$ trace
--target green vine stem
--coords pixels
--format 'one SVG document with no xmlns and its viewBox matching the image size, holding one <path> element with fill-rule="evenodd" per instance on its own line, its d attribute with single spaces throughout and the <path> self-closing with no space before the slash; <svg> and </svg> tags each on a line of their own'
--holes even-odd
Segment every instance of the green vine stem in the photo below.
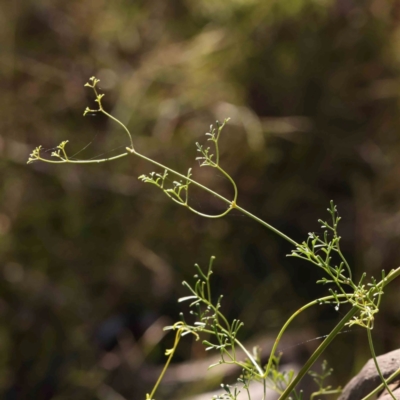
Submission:
<svg viewBox="0 0 400 400">
<path fill-rule="evenodd" d="M 373 396 L 382 390 L 385 386 L 385 385 L 382 381 L 382 383 L 367 395 L 363 398 L 360 400 L 370 400 L 372 396 Z M 400 368 L 399 368 L 391 375 L 386 379 L 386 383 L 390 383 L 392 381 L 398 376 L 400 375 Z"/>
<path fill-rule="evenodd" d="M 239 205 L 235 205 L 234 209 L 235 208 L 250 218 L 259 223 L 276 234 L 284 239 L 296 247 L 297 245 L 298 247 L 298 243 L 274 227 L 243 208 L 238 206 Z"/>
<path fill-rule="evenodd" d="M 383 384 L 385 388 L 394 400 L 397 400 L 393 393 L 389 387 L 384 377 L 383 376 L 377 360 L 373 344 L 371 329 L 367 329 L 368 341 L 372 357 L 374 361 L 375 366 Z"/>
<path fill-rule="evenodd" d="M 135 155 L 147 161 L 160 168 L 170 172 L 178 177 L 190 182 L 191 183 L 204 190 L 228 204 L 229 208 L 224 212 L 220 214 L 216 215 L 210 215 L 201 213 L 187 205 L 186 207 L 198 215 L 203 216 L 209 218 L 219 218 L 224 216 L 228 213 L 234 208 L 237 208 L 236 203 L 237 198 L 238 194 L 237 186 L 229 175 L 224 171 L 220 168 L 219 170 L 224 173 L 224 175 L 228 176 L 233 185 L 234 191 L 234 196 L 233 200 L 230 200 L 221 195 L 205 186 L 195 180 L 184 175 L 144 155 L 130 148 L 126 148 L 130 153 Z"/>
<path fill-rule="evenodd" d="M 178 329 L 175 336 L 175 340 L 172 348 L 166 351 L 166 355 L 168 355 L 168 358 L 151 392 L 151 393 L 146 395 L 146 400 L 153 400 L 153 398 L 165 374 L 165 373 L 169 366 L 172 360 L 177 347 L 178 347 L 181 338 L 182 332 L 186 330 L 185 329 L 179 328 Z M 199 336 L 198 335 L 194 333 L 193 334 L 197 337 Z"/>
<path fill-rule="evenodd" d="M 269 360 L 264 373 L 264 377 L 268 376 L 273 362 L 273 358 L 277 350 L 280 341 L 284 333 L 292 321 L 301 313 L 307 309 L 315 305 L 319 305 L 325 302 L 329 301 L 334 300 L 334 296 L 328 296 L 315 300 L 307 304 L 299 309 L 294 313 L 291 316 L 286 322 L 281 329 L 275 341 L 270 353 Z M 341 298 L 345 297 L 345 295 L 337 295 Z"/>
<path fill-rule="evenodd" d="M 130 132 L 126 126 L 120 121 L 104 110 L 101 100 L 104 95 L 105 94 L 98 94 L 96 86 L 97 84 L 100 80 L 95 78 L 96 77 L 91 77 L 90 79 L 91 83 L 87 82 L 84 86 L 92 88 L 96 96 L 96 100 L 94 100 L 98 103 L 99 109 L 97 110 L 92 110 L 88 108 L 87 107 L 83 115 L 85 116 L 88 112 L 101 112 L 121 126 L 124 129 L 128 136 L 130 141 L 131 148 L 132 150 L 134 149 L 132 136 Z"/>
<path fill-rule="evenodd" d="M 353 306 L 321 344 L 314 352 L 296 376 L 283 393 L 278 400 L 285 400 L 289 396 L 296 386 L 305 375 L 314 363 L 325 350 L 332 341 L 343 328 L 346 324 L 348 325 L 350 320 L 356 315 L 359 310 L 357 306 Z M 400 275 L 400 266 L 398 268 L 389 272 L 389 273 L 378 285 L 384 287 Z M 385 382 L 384 378 L 382 382 Z"/>
<path fill-rule="evenodd" d="M 38 146 L 30 155 L 28 162 L 41 161 L 55 164 L 66 163 L 86 164 L 112 161 L 130 155 L 134 155 L 162 169 L 164 174 L 157 174 L 153 173 L 148 176 L 143 175 L 139 178 L 146 182 L 152 183 L 160 188 L 175 202 L 187 208 L 198 215 L 209 218 L 221 218 L 234 209 L 247 216 L 292 244 L 295 248 L 291 255 L 304 259 L 323 269 L 328 275 L 328 279 L 324 278 L 318 283 L 336 283 L 341 293 L 331 290 L 331 295 L 314 301 L 297 310 L 288 320 L 280 331 L 272 349 L 269 361 L 264 371 L 242 344 L 232 335 L 231 340 L 241 347 L 257 371 L 258 377 L 265 381 L 271 371 L 274 355 L 281 337 L 294 318 L 306 309 L 314 305 L 332 301 L 337 304 L 350 303 L 352 308 L 320 345 L 293 380 L 289 384 L 279 399 L 284 400 L 292 393 L 295 387 L 326 348 L 345 325 L 359 325 L 367 329 L 371 353 L 384 385 L 391 394 L 377 364 L 372 341 L 371 331 L 373 327 L 374 315 L 378 312 L 384 286 L 400 275 L 400 267 L 392 271 L 385 277 L 383 272 L 382 279 L 378 284 L 372 277 L 371 287 L 367 290 L 363 283 L 364 273 L 358 285 L 353 282 L 350 267 L 339 247 L 340 238 L 337 234 L 337 224 L 340 220 L 333 202 L 328 210 L 332 216 L 332 225 L 323 221 L 323 229 L 330 230 L 333 235 L 332 241 L 327 241 L 328 231 L 324 233 L 324 240 L 320 239 L 318 235 L 311 235 L 307 241 L 299 244 L 279 230 L 238 205 L 238 188 L 231 176 L 218 164 L 220 156 L 218 142 L 221 131 L 227 121 L 222 124 L 217 124 L 216 128 L 210 127 L 210 132 L 206 134 L 215 147 L 215 155 L 209 153 L 209 149 L 197 144 L 197 150 L 203 155 L 196 160 L 201 160 L 201 166 L 209 166 L 218 170 L 230 181 L 233 189 L 233 195 L 231 200 L 191 178 L 191 169 L 186 176 L 138 152 L 134 147 L 132 135 L 126 125 L 103 109 L 102 101 L 104 94 L 99 94 L 96 87 L 99 80 L 93 76 L 85 86 L 92 88 L 96 97 L 95 101 L 98 105 L 98 109 L 86 108 L 84 115 L 91 113 L 102 113 L 122 127 L 128 136 L 130 145 L 126 148 L 127 152 L 108 158 L 89 160 L 77 160 L 69 158 L 65 149 L 68 141 L 63 141 L 51 155 L 59 160 L 51 160 L 43 158 L 40 153 L 42 147 Z M 193 208 L 188 203 L 188 196 L 189 184 L 193 184 L 229 205 L 225 211 L 217 215 L 204 214 Z M 170 363 L 183 331 L 197 335 L 196 332 L 178 324 L 172 328 L 177 330 L 174 347 L 167 352 L 168 360 L 151 394 L 146 397 L 151 400 Z M 174 182 L 174 188 L 164 188 L 164 182 L 169 172 L 183 181 Z M 340 266 L 330 264 L 330 252 L 336 252 L 341 260 Z M 231 335 L 229 324 L 225 319 L 228 330 L 219 327 L 227 336 Z M 237 362 L 234 354 L 231 362 L 246 369 L 243 363 Z M 347 293 L 341 285 L 348 285 L 355 293 Z M 344 268 L 348 271 L 349 277 L 344 276 L 342 272 Z M 183 198 L 180 193 L 185 193 Z"/>
<path fill-rule="evenodd" d="M 233 199 L 230 200 L 193 179 L 178 172 L 140 153 L 134 148 L 132 135 L 126 125 L 103 109 L 102 100 L 104 94 L 99 94 L 96 87 L 99 80 L 92 76 L 89 81 L 85 86 L 92 88 L 96 96 L 95 100 L 99 108 L 95 110 L 87 107 L 84 114 L 93 113 L 102 113 L 122 127 L 129 137 L 130 147 L 126 148 L 127 152 L 113 157 L 93 160 L 75 160 L 69 159 L 65 151 L 65 147 L 68 141 L 64 141 L 57 147 L 58 151 L 52 153 L 51 155 L 60 159 L 57 161 L 42 158 L 40 154 L 41 146 L 38 146 L 31 154 L 28 160 L 28 164 L 35 161 L 40 161 L 57 164 L 64 163 L 73 163 L 80 164 L 99 163 L 111 161 L 133 154 L 158 167 L 173 174 L 178 177 L 197 186 L 228 204 L 227 210 L 220 214 L 216 215 L 211 215 L 202 213 L 192 208 L 185 202 L 180 203 L 198 215 L 209 218 L 220 218 L 226 215 L 233 209 L 237 209 L 241 212 L 264 226 L 289 242 L 295 246 L 299 245 L 296 242 L 282 232 L 241 207 L 237 206 L 238 191 L 237 186 L 233 179 L 224 169 L 219 166 L 219 155 L 218 140 L 222 128 L 227 121 L 218 129 L 217 135 L 212 141 L 214 142 L 216 151 L 216 160 L 204 165 L 209 165 L 217 169 L 231 182 L 234 192 Z M 63 156 L 59 155 L 62 150 Z"/>
<path fill-rule="evenodd" d="M 301 369 L 294 379 L 292 380 L 278 400 L 283 400 L 287 399 L 300 381 L 304 377 L 315 362 L 325 350 L 328 346 L 333 340 L 340 332 L 346 324 L 358 311 L 358 307 L 352 307 L 350 310 L 335 327 L 331 332 L 314 352 Z"/>
</svg>

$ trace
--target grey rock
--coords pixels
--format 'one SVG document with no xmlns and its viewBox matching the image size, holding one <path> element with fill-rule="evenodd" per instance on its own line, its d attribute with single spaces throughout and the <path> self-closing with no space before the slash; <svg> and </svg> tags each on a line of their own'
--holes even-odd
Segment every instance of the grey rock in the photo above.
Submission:
<svg viewBox="0 0 400 400">
<path fill-rule="evenodd" d="M 370 359 L 356 376 L 344 387 L 343 391 L 338 400 L 360 400 L 381 384 L 381 380 L 375 366 L 374 360 Z M 384 377 L 387 378 L 397 370 L 400 366 L 400 349 L 399 349 L 377 357 L 378 364 Z M 379 400 L 392 400 L 391 395 L 386 394 Z M 396 398 L 400 400 L 400 391 L 396 389 Z"/>
</svg>

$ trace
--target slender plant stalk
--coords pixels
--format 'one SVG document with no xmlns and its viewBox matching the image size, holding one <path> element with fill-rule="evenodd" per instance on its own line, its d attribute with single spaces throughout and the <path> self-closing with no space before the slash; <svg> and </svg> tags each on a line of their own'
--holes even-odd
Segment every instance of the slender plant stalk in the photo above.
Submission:
<svg viewBox="0 0 400 400">
<path fill-rule="evenodd" d="M 195 180 L 190 178 L 154 160 L 149 158 L 142 154 L 128 147 L 126 149 L 131 153 L 157 166 L 172 173 L 177 176 L 186 180 L 204 190 L 210 193 L 221 200 L 230 205 L 231 205 L 232 201 L 226 198 L 209 188 L 201 184 Z"/>
<path fill-rule="evenodd" d="M 282 337 L 287 328 L 290 324 L 299 314 L 312 306 L 321 304 L 321 302 L 330 301 L 334 299 L 334 296 L 328 296 L 315 300 L 298 309 L 295 313 L 294 312 L 281 329 L 275 341 L 271 351 L 268 363 L 266 369 L 264 373 L 264 377 L 268 376 L 272 366 L 273 358 L 277 350 L 277 348 Z M 336 297 L 345 297 L 345 295 L 339 295 Z"/>
<path fill-rule="evenodd" d="M 352 307 L 350 310 L 342 319 L 310 357 L 296 376 L 291 382 L 279 398 L 278 400 L 283 400 L 287 399 L 300 381 L 307 373 L 308 371 L 314 363 L 325 350 L 332 341 L 343 328 L 346 324 L 358 311 L 358 307 Z"/>
<path fill-rule="evenodd" d="M 351 310 L 348 312 L 327 337 L 315 351 L 309 359 L 302 368 L 298 374 L 289 385 L 284 392 L 280 397 L 279 400 L 285 400 L 289 396 L 296 386 L 305 375 L 317 359 L 323 352 L 328 346 L 334 338 L 343 328 L 359 310 L 356 306 L 353 306 Z M 389 273 L 378 285 L 382 284 L 383 288 L 384 287 L 400 275 L 400 266 L 398 268 L 389 272 Z"/>
<path fill-rule="evenodd" d="M 243 208 L 238 206 L 239 205 L 235 205 L 234 209 L 235 208 L 241 212 L 255 221 L 259 223 L 287 241 L 296 247 L 298 246 L 298 243 L 280 231 L 276 228 L 264 221 L 248 211 Z"/>
<path fill-rule="evenodd" d="M 382 383 L 367 395 L 363 398 L 360 400 L 368 400 L 373 396 L 382 390 L 385 386 L 383 382 Z M 386 379 L 386 383 L 390 383 L 392 381 L 398 376 L 400 375 L 400 368 L 399 368 L 391 375 Z"/>
<path fill-rule="evenodd" d="M 337 225 L 340 219 L 333 201 L 329 210 L 332 216 L 332 224 L 321 221 L 324 227 L 335 233 L 333 239 L 328 242 L 326 230 L 324 241 L 314 234 L 309 234 L 307 241 L 300 244 L 279 230 L 238 205 L 238 189 L 234 180 L 219 164 L 220 155 L 218 142 L 221 131 L 227 120 L 222 125 L 217 123 L 217 131 L 211 125 L 211 131 L 206 134 L 215 146 L 215 155 L 209 155 L 209 149 L 197 144 L 198 150 L 202 156 L 195 159 L 201 160 L 201 166 L 209 166 L 217 169 L 231 182 L 233 189 L 233 198 L 229 199 L 191 178 L 191 169 L 186 176 L 140 153 L 134 148 L 132 135 L 126 125 L 103 109 L 101 100 L 104 94 L 98 94 L 96 86 L 99 80 L 92 76 L 86 86 L 92 88 L 96 96 L 97 110 L 86 108 L 84 115 L 88 113 L 102 113 L 122 127 L 129 137 L 130 147 L 126 147 L 127 152 L 109 158 L 90 160 L 77 160 L 68 158 L 65 148 L 68 141 L 63 141 L 51 155 L 59 159 L 55 161 L 42 158 L 40 154 L 41 146 L 37 147 L 30 156 L 28 163 L 38 160 L 50 163 L 72 163 L 83 164 L 107 162 L 132 154 L 164 170 L 164 175 L 152 173 L 148 176 L 142 175 L 140 179 L 157 185 L 174 201 L 201 216 L 209 218 L 221 218 L 234 209 L 239 211 L 287 241 L 296 248 L 291 255 L 304 259 L 325 270 L 330 278 L 319 282 L 336 284 L 342 294 L 331 291 L 331 295 L 315 300 L 297 310 L 287 321 L 280 331 L 273 346 L 265 372 L 258 363 L 236 337 L 238 325 L 230 325 L 227 319 L 211 302 L 209 279 L 211 272 L 211 262 L 209 268 L 208 275 L 203 277 L 207 280 L 207 296 L 199 295 L 187 284 L 188 288 L 207 306 L 212 308 L 227 328 L 223 328 L 219 323 L 215 326 L 223 336 L 231 339 L 232 355 L 225 350 L 231 361 L 223 361 L 227 363 L 235 364 L 251 372 L 250 367 L 236 360 L 234 342 L 242 349 L 255 368 L 254 376 L 262 380 L 264 387 L 263 400 L 266 395 L 266 381 L 273 372 L 273 363 L 279 342 L 286 329 L 296 316 L 311 306 L 325 302 L 336 302 L 337 305 L 348 302 L 353 306 L 325 339 L 282 393 L 279 400 L 284 400 L 293 393 L 298 397 L 294 390 L 296 386 L 314 363 L 345 325 L 351 326 L 357 324 L 367 329 L 370 350 L 382 382 L 381 387 L 385 387 L 391 395 L 396 400 L 386 382 L 400 374 L 400 369 L 385 382 L 376 359 L 371 332 L 374 320 L 374 314 L 378 312 L 384 287 L 400 275 L 400 267 L 392 271 L 385 277 L 383 271 L 382 280 L 378 283 L 373 279 L 373 287 L 367 290 L 363 284 L 364 274 L 358 285 L 354 284 L 350 267 L 339 247 L 340 238 L 337 234 Z M 217 215 L 204 214 L 191 207 L 188 203 L 188 195 L 189 183 L 199 187 L 229 205 L 225 211 Z M 173 328 L 177 330 L 173 348 L 167 351 L 168 359 L 150 395 L 146 395 L 148 400 L 152 399 L 171 361 L 182 335 L 191 333 L 198 337 L 196 329 L 183 322 L 175 324 Z M 180 178 L 187 183 L 174 182 L 174 186 L 171 190 L 164 187 L 164 181 L 167 175 L 167 171 Z M 338 267 L 330 264 L 330 254 L 333 250 L 337 253 L 342 261 Z M 341 285 L 348 285 L 355 293 L 347 293 Z M 349 273 L 348 278 L 342 274 L 343 265 Z M 201 330 L 215 335 L 217 331 Z M 320 391 L 315 394 L 328 394 L 329 391 Z M 376 390 L 362 400 L 367 400 Z M 180 194 L 185 192 L 185 198 Z M 378 296 L 374 301 L 373 296 Z"/>
<path fill-rule="evenodd" d="M 179 328 L 176 334 L 175 339 L 173 347 L 169 352 L 168 354 L 169 356 L 164 366 L 162 371 L 159 376 L 150 394 L 151 395 L 147 395 L 146 399 L 151 400 L 153 399 L 153 397 L 157 390 L 159 385 L 164 377 L 165 373 L 168 368 L 171 361 L 173 357 L 180 340 L 182 331 Z"/>
<path fill-rule="evenodd" d="M 375 365 L 378 373 L 384 386 L 393 399 L 393 400 L 397 400 L 387 383 L 387 382 L 383 376 L 377 360 L 373 344 L 371 329 L 367 329 L 368 340 L 371 353 Z"/>
<path fill-rule="evenodd" d="M 263 372 L 261 368 L 248 351 L 242 344 L 239 340 L 235 339 L 235 343 L 240 347 L 241 347 L 244 352 L 249 359 L 252 363 L 257 369 L 257 370 L 261 377 L 262 375 L 263 377 Z"/>
</svg>

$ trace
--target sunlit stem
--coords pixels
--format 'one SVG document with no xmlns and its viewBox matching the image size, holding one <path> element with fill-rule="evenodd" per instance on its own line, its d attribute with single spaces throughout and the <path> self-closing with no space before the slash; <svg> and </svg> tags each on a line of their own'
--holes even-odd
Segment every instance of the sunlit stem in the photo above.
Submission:
<svg viewBox="0 0 400 400">
<path fill-rule="evenodd" d="M 95 85 L 93 85 L 93 89 L 95 93 L 96 97 L 97 100 L 96 100 L 99 105 L 99 111 L 100 111 L 108 117 L 117 123 L 125 130 L 128 135 L 130 142 L 130 143 L 132 150 L 134 149 L 132 136 L 130 132 L 126 126 L 120 121 L 116 118 L 114 117 L 110 114 L 105 111 L 102 105 L 101 100 L 101 94 L 100 98 L 96 89 Z"/>
<path fill-rule="evenodd" d="M 226 198 L 214 191 L 196 181 L 191 178 L 176 171 L 142 154 L 131 148 L 127 147 L 126 149 L 131 153 L 163 169 L 168 171 L 177 176 L 189 182 L 210 193 L 231 206 L 232 205 L 232 201 Z M 234 202 L 237 198 L 237 190 L 235 184 L 234 189 L 235 189 Z"/>
<path fill-rule="evenodd" d="M 210 281 L 210 277 L 212 273 L 212 266 L 215 259 L 215 256 L 211 256 L 209 263 L 206 279 L 207 291 L 207 299 L 211 304 L 212 299 L 211 298 L 211 290 Z"/>
<path fill-rule="evenodd" d="M 271 225 L 261 219 L 257 217 L 253 214 L 242 208 L 237 205 L 236 204 L 235 208 L 240 211 L 244 214 L 262 225 L 275 233 L 293 245 L 297 247 L 299 244 L 295 241 Z"/>
<path fill-rule="evenodd" d="M 374 395 L 381 391 L 385 387 L 384 383 L 382 383 L 367 395 L 363 398 L 360 400 L 367 400 L 371 399 Z M 386 383 L 389 383 L 395 379 L 393 378 L 395 378 L 400 375 L 400 368 L 399 368 L 391 375 L 386 379 Z"/>
<path fill-rule="evenodd" d="M 383 376 L 376 357 L 372 339 L 372 336 L 371 329 L 367 329 L 368 340 L 371 353 L 375 365 L 378 373 L 383 384 L 385 388 L 394 400 L 397 400 L 387 383 L 387 382 Z"/>
<path fill-rule="evenodd" d="M 266 383 L 266 379 L 263 379 L 263 396 L 262 400 L 265 400 L 266 398 L 266 390 L 267 388 Z"/>
<path fill-rule="evenodd" d="M 252 356 L 244 346 L 239 340 L 235 338 L 234 341 L 243 351 L 257 370 L 259 379 L 260 378 L 262 378 L 263 372 L 261 368 Z M 246 370 L 251 373 L 252 372 L 253 372 L 252 368 L 249 368 L 249 366 L 234 359 L 230 364 L 232 364 L 236 365 L 241 368 Z M 205 333 L 212 335 L 215 335 L 215 331 L 208 329 L 202 329 L 202 332 Z M 220 329 L 227 334 L 229 332 L 220 326 L 219 326 Z"/>
<path fill-rule="evenodd" d="M 325 350 L 331 342 L 336 336 L 343 328 L 346 324 L 359 310 L 358 306 L 353 306 L 351 310 L 348 312 L 327 337 L 315 351 L 309 359 L 302 368 L 298 374 L 289 385 L 284 392 L 279 398 L 279 400 L 283 400 L 287 398 L 291 393 L 300 381 L 306 374 L 311 367 L 318 358 Z M 384 287 L 400 275 L 400 266 L 397 269 L 390 271 L 388 275 L 381 281 L 376 285 L 379 287 Z"/>
<path fill-rule="evenodd" d="M 234 208 L 238 209 L 244 214 L 248 216 L 288 241 L 295 246 L 299 245 L 295 241 L 271 225 L 242 208 L 237 205 L 237 201 L 238 193 L 237 186 L 233 179 L 223 169 L 219 167 L 218 163 L 219 159 L 218 142 L 219 135 L 221 131 L 221 128 L 216 128 L 219 129 L 215 143 L 217 155 L 217 163 L 215 167 L 226 176 L 233 186 L 234 192 L 233 200 L 230 200 L 222 196 L 205 186 L 192 179 L 169 168 L 143 155 L 136 151 L 133 145 L 132 135 L 126 126 L 120 121 L 104 110 L 101 101 L 101 95 L 99 96 L 96 89 L 96 82 L 93 86 L 89 85 L 94 90 L 99 107 L 98 111 L 103 113 L 121 126 L 129 136 L 131 147 L 127 147 L 127 149 L 130 153 L 134 154 L 151 163 L 172 173 L 188 182 L 190 182 L 204 190 L 210 193 L 229 205 L 229 208 L 224 212 L 216 216 L 201 213 L 185 204 L 183 204 L 198 215 L 210 218 L 217 218 L 222 217 L 229 213 Z"/>
<path fill-rule="evenodd" d="M 347 269 L 347 271 L 349 275 L 349 279 L 351 282 L 352 278 L 352 274 L 351 269 L 346 259 L 342 253 L 338 242 L 337 247 L 337 251 L 340 257 L 344 263 Z"/>
<path fill-rule="evenodd" d="M 134 149 L 133 145 L 133 141 L 132 136 L 130 132 L 124 124 L 110 114 L 103 110 L 102 111 L 103 113 L 111 119 L 116 122 L 121 126 L 122 126 L 127 133 L 129 137 L 131 145 L 131 149 L 133 150 Z"/>
<path fill-rule="evenodd" d="M 235 338 L 235 343 L 241 348 L 252 363 L 257 369 L 259 376 L 261 377 L 263 376 L 263 372 L 261 368 L 244 346 L 241 343 L 241 342 L 236 339 Z"/>
<path fill-rule="evenodd" d="M 173 347 L 170 352 L 167 360 L 162 371 L 157 380 L 148 398 L 153 399 L 155 393 L 165 374 L 166 370 L 167 370 L 176 350 L 177 347 L 181 338 L 181 335 L 182 329 L 178 329 L 177 333 L 176 334 L 174 343 Z"/>
<path fill-rule="evenodd" d="M 79 160 L 63 159 L 60 161 L 56 161 L 49 159 L 45 159 L 40 157 L 34 160 L 42 161 L 47 163 L 58 164 L 63 164 L 67 163 L 74 164 L 92 164 L 105 162 L 110 161 L 112 161 L 126 156 L 130 154 L 128 153 L 123 153 L 116 156 L 111 157 L 102 159 L 92 160 Z"/>
<path fill-rule="evenodd" d="M 395 269 L 390 271 L 389 274 L 377 285 L 381 285 L 382 282 L 384 287 L 393 280 L 400 276 L 400 267 L 399 267 Z"/>
<path fill-rule="evenodd" d="M 277 337 L 271 350 L 268 363 L 263 376 L 267 377 L 270 371 L 275 353 L 276 353 L 279 343 L 284 333 L 292 321 L 301 313 L 307 309 L 315 305 L 319 305 L 324 302 L 334 300 L 334 296 L 327 296 L 322 298 L 315 300 L 309 303 L 302 307 L 298 310 L 289 318 L 281 329 Z M 336 295 L 342 298 L 348 296 L 342 295 Z"/>
<path fill-rule="evenodd" d="M 174 174 L 199 187 L 217 197 L 229 205 L 229 208 L 223 213 L 217 216 L 213 216 L 201 213 L 189 207 L 191 210 L 199 215 L 210 218 L 218 218 L 227 214 L 231 209 L 235 208 L 239 210 L 244 214 L 248 216 L 280 236 L 291 243 L 293 245 L 297 247 L 298 243 L 271 225 L 257 217 L 251 213 L 237 205 L 237 201 L 238 193 L 237 186 L 233 179 L 221 168 L 217 164 L 216 168 L 226 176 L 230 181 L 234 189 L 234 195 L 233 200 L 227 199 L 214 191 L 192 179 L 169 168 L 141 154 L 134 149 L 132 137 L 128 129 L 122 122 L 115 118 L 104 110 L 101 104 L 101 100 L 98 100 L 100 111 L 119 124 L 127 132 L 131 142 L 131 148 L 127 148 L 127 150 L 147 161 Z M 98 94 L 94 88 L 96 95 Z M 217 143 L 215 148 L 218 148 Z"/>
<path fill-rule="evenodd" d="M 291 382 L 279 398 L 278 400 L 284 400 L 288 398 L 296 386 L 307 373 L 312 366 L 319 357 L 325 350 L 332 341 L 343 328 L 348 321 L 358 312 L 358 307 L 352 307 L 351 309 L 336 326 L 332 331 L 315 351 L 307 361 L 298 374 Z"/>
</svg>

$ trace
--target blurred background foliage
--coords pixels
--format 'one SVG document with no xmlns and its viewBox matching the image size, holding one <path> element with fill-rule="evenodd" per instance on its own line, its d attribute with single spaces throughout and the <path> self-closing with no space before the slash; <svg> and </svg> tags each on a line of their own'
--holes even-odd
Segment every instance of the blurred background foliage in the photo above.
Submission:
<svg viewBox="0 0 400 400">
<path fill-rule="evenodd" d="M 301 304 L 326 293 L 326 288 L 314 285 L 321 273 L 298 260 L 284 257 L 291 249 L 286 242 L 234 211 L 222 220 L 205 220 L 172 203 L 159 191 L 136 180 L 139 175 L 155 169 L 141 160 L 129 157 L 110 163 L 84 166 L 25 163 L 32 149 L 41 143 L 48 155 L 63 140 L 69 140 L 68 151 L 84 159 L 121 153 L 128 142 L 124 131 L 101 115 L 81 117 L 86 106 L 94 107 L 92 93 L 82 86 L 92 74 L 101 79 L 105 107 L 132 130 L 137 150 L 182 172 L 193 166 L 195 178 L 229 196 L 231 188 L 221 176 L 196 164 L 195 141 L 204 142 L 209 125 L 217 119 L 231 118 L 221 140 L 222 164 L 239 185 L 239 204 L 299 241 L 305 239 L 309 231 L 319 231 L 317 218 L 325 218 L 329 199 L 335 200 L 342 218 L 343 248 L 358 277 L 364 271 L 375 276 L 399 265 L 400 207 L 400 2 L 395 0 L 287 0 L 283 1 L 229 0 L 64 1 L 31 0 L 0 4 L 0 152 L 1 156 L 0 217 L 0 388 L 3 399 L 141 399 L 151 387 L 164 359 L 163 353 L 173 339 L 171 334 L 163 339 L 162 327 L 176 320 L 183 307 L 175 300 L 186 293 L 180 281 L 191 279 L 195 261 L 205 266 L 210 256 L 215 254 L 215 292 L 224 294 L 224 312 L 246 322 L 241 335 L 246 343 L 260 340 L 266 353 L 279 327 Z M 201 345 L 188 339 L 182 345 L 158 398 L 188 399 L 218 386 L 218 372 L 205 374 L 208 361 Z M 319 343 L 315 340 L 296 347 L 291 346 L 329 332 L 344 311 L 321 306 L 300 317 L 289 332 L 283 360 L 294 364 Z M 326 356 L 336 371 L 332 383 L 343 385 L 369 357 L 365 333 L 354 330 L 336 339 Z M 399 347 L 400 306 L 397 281 L 387 291 L 374 332 L 378 354 Z M 191 201 L 202 213 L 218 213 L 226 207 L 202 191 L 192 190 Z"/>
</svg>

